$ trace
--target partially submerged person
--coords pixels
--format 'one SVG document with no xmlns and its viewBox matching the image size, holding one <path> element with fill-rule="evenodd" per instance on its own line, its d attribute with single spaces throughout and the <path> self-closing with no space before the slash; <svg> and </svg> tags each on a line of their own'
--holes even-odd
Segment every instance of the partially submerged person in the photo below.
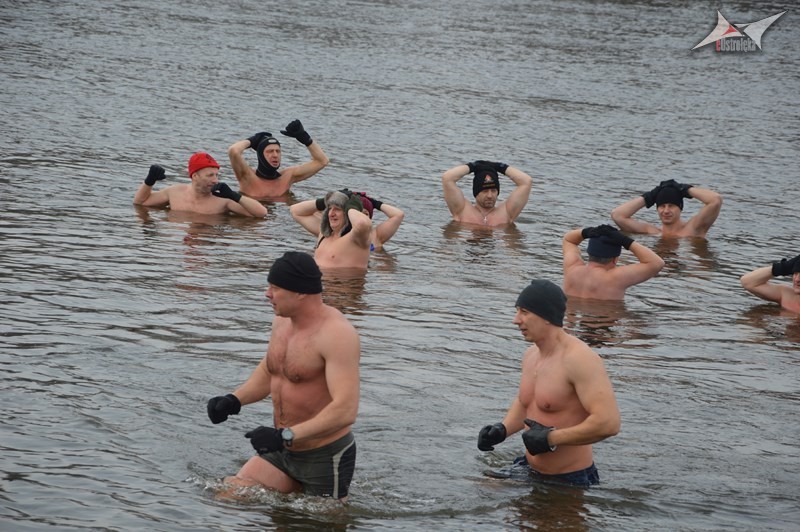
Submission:
<svg viewBox="0 0 800 532">
<path fill-rule="evenodd" d="M 363 206 L 359 196 L 338 191 L 330 191 L 325 197 L 300 202 L 289 207 L 292 217 L 311 234 L 317 237 L 314 258 L 321 269 L 350 269 L 367 271 L 370 252 L 370 237 L 372 225 L 368 216 L 362 212 Z M 321 218 L 316 214 L 322 210 Z"/>
<path fill-rule="evenodd" d="M 657 275 L 665 263 L 656 253 L 640 243 L 635 241 L 610 225 L 571 230 L 563 236 L 562 248 L 563 256 L 563 289 L 566 295 L 581 298 L 605 300 L 623 300 L 627 288 L 645 281 Z M 638 260 L 638 264 L 629 264 L 621 266 L 617 264 L 622 248 L 630 251 Z M 584 262 L 581 256 L 579 245 L 585 239 L 589 240 L 587 248 L 588 262 Z"/>
<path fill-rule="evenodd" d="M 453 218 L 457 222 L 487 226 L 502 226 L 513 223 L 527 203 L 532 187 L 533 178 L 521 170 L 503 163 L 487 161 L 476 161 L 471 163 L 458 165 L 444 172 L 442 176 L 442 181 L 445 201 Z M 498 203 L 498 197 L 500 188 L 499 173 L 506 175 L 514 182 L 515 188 L 506 200 Z M 473 194 L 476 203 L 469 203 L 458 185 L 459 180 L 473 172 Z"/>
<path fill-rule="evenodd" d="M 770 265 L 758 268 L 740 277 L 741 286 L 749 292 L 762 299 L 777 303 L 783 308 L 793 312 L 800 313 L 800 254 L 791 259 L 785 258 Z M 772 277 L 791 277 L 792 284 L 790 286 L 769 282 Z"/>
<path fill-rule="evenodd" d="M 722 204 L 722 197 L 714 191 L 691 185 L 678 183 L 673 179 L 662 182 L 651 190 L 624 203 L 613 210 L 610 216 L 622 231 L 651 234 L 660 234 L 666 237 L 704 237 L 718 217 Z M 644 207 L 650 208 L 654 203 L 657 207 L 658 215 L 662 224 L 660 228 L 646 222 L 633 219 L 634 214 Z M 687 221 L 680 219 L 684 204 L 684 198 L 695 198 L 704 204 L 700 211 Z"/>
<path fill-rule="evenodd" d="M 322 301 L 321 273 L 312 256 L 299 252 L 287 252 L 273 264 L 269 271 L 266 295 L 275 313 L 267 353 L 246 381 L 232 393 L 211 398 L 206 406 L 209 419 L 215 424 L 223 422 L 231 415 L 239 414 L 241 407 L 271 397 L 273 409 L 273 427 L 261 426 L 246 433 L 258 455 L 249 459 L 236 475 L 225 478 L 226 496 L 235 495 L 238 488 L 256 486 L 284 493 L 299 492 L 346 501 L 356 462 L 356 444 L 351 429 L 358 414 L 360 379 L 359 373 L 360 341 L 357 331 L 342 313 Z"/>
<path fill-rule="evenodd" d="M 212 156 L 204 152 L 197 152 L 190 157 L 188 164 L 188 173 L 191 180 L 191 184 L 175 184 L 155 192 L 152 187 L 159 181 L 165 179 L 165 169 L 159 165 L 152 165 L 146 178 L 135 194 L 133 203 L 147 207 L 168 207 L 172 210 L 194 212 L 204 214 L 222 214 L 230 212 L 244 216 L 263 217 L 267 215 L 267 208 L 259 202 L 231 189 L 228 185 L 218 180 L 220 166 Z"/>
<path fill-rule="evenodd" d="M 550 281 L 534 280 L 518 295 L 513 323 L 518 326 L 525 340 L 533 343 L 523 354 L 522 370 L 518 392 L 502 421 L 482 428 L 478 436 L 478 450 L 490 451 L 509 436 L 521 430 L 526 453 L 515 460 L 511 469 L 537 480 L 586 487 L 599 483 L 599 475 L 593 460 L 592 444 L 618 434 L 620 427 L 620 415 L 613 388 L 601 358 L 586 343 L 562 330 L 567 297 L 560 288 Z"/>
<path fill-rule="evenodd" d="M 317 142 L 312 139 L 299 120 L 293 120 L 280 133 L 293 138 L 308 148 L 312 160 L 302 164 L 288 167 L 279 171 L 282 157 L 281 143 L 268 132 L 259 132 L 244 140 L 237 141 L 228 148 L 230 162 L 243 193 L 257 199 L 279 198 L 289 192 L 292 184 L 308 179 L 328 165 L 329 159 Z M 250 167 L 243 154 L 248 147 L 256 152 L 258 164 L 256 168 Z"/>
</svg>

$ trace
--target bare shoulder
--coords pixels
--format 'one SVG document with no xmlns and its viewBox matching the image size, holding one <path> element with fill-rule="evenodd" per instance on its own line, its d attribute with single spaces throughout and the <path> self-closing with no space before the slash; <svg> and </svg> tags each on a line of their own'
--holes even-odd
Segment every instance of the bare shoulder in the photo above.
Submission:
<svg viewBox="0 0 800 532">
<path fill-rule="evenodd" d="M 594 372 L 598 366 L 602 367 L 603 363 L 602 358 L 587 344 L 575 336 L 569 335 L 570 341 L 569 346 L 564 355 L 565 362 L 571 370 L 580 373 L 587 371 Z"/>
</svg>

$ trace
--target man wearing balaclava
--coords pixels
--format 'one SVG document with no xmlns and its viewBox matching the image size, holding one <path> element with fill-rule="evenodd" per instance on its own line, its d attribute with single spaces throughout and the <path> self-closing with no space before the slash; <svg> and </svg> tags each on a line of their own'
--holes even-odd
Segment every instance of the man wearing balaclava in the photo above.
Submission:
<svg viewBox="0 0 800 532">
<path fill-rule="evenodd" d="M 294 138 L 308 149 L 312 159 L 305 163 L 280 169 L 283 153 L 279 140 L 266 131 L 257 133 L 246 139 L 237 141 L 228 148 L 229 159 L 242 193 L 259 200 L 282 197 L 290 191 L 291 185 L 309 178 L 327 166 L 329 159 L 316 141 L 312 139 L 299 120 L 294 120 L 279 132 L 283 135 Z M 256 152 L 258 167 L 252 168 L 245 159 L 244 152 L 249 148 Z"/>
<path fill-rule="evenodd" d="M 692 185 L 679 183 L 672 179 L 662 182 L 651 190 L 624 203 L 613 210 L 610 216 L 621 230 L 634 233 L 657 234 L 666 237 L 704 237 L 718 217 L 722 204 L 722 197 L 716 192 Z M 661 223 L 661 228 L 640 220 L 634 220 L 633 216 L 643 207 L 649 208 L 653 205 L 657 205 L 657 210 Z M 699 199 L 703 204 L 701 210 L 687 221 L 681 219 L 685 199 Z"/>
<path fill-rule="evenodd" d="M 317 237 L 314 258 L 322 270 L 337 269 L 367 270 L 370 253 L 371 220 L 365 212 L 362 196 L 346 190 L 328 192 L 324 197 L 300 202 L 291 206 L 290 211 L 293 218 L 310 233 Z"/>
<path fill-rule="evenodd" d="M 519 169 L 504 163 L 479 160 L 470 163 L 458 165 L 444 172 L 442 178 L 444 198 L 454 220 L 461 223 L 494 227 L 504 226 L 513 223 L 526 205 L 532 188 L 532 177 Z M 515 184 L 515 188 L 505 201 L 498 202 L 500 187 L 499 174 L 503 174 Z M 475 199 L 474 203 L 469 202 L 459 187 L 458 182 L 469 173 L 473 173 L 472 194 Z"/>
<path fill-rule="evenodd" d="M 532 344 L 523 354 L 522 371 L 518 392 L 502 421 L 484 427 L 479 431 L 477 445 L 479 450 L 487 452 L 516 432 L 522 431 L 521 443 L 518 439 L 514 446 L 526 448 L 525 454 L 515 459 L 509 468 L 487 471 L 487 475 L 500 478 L 525 478 L 544 483 L 565 484 L 587 488 L 599 483 L 599 474 L 593 460 L 592 445 L 618 433 L 620 429 L 620 415 L 612 385 L 599 355 L 581 340 L 565 332 L 562 327 L 566 306 L 566 296 L 556 284 L 546 280 L 534 280 L 518 295 L 513 323 L 518 327 L 524 340 Z"/>
</svg>

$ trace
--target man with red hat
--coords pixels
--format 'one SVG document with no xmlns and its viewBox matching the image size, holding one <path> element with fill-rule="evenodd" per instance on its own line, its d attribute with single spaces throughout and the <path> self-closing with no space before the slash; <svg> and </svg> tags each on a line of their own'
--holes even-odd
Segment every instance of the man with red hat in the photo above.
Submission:
<svg viewBox="0 0 800 532">
<path fill-rule="evenodd" d="M 152 191 L 155 183 L 165 178 L 165 169 L 159 165 L 152 165 L 144 182 L 137 191 L 133 199 L 134 204 L 149 207 L 162 207 L 169 206 L 171 210 L 196 212 L 203 214 L 224 214 L 230 212 L 244 216 L 264 218 L 267 214 L 267 208 L 256 200 L 245 196 L 231 189 L 227 184 L 218 181 L 219 165 L 212 156 L 204 152 L 197 152 L 190 157 L 188 165 L 188 173 L 191 180 L 191 184 L 175 184 L 158 191 Z"/>
<path fill-rule="evenodd" d="M 458 222 L 496 227 L 513 223 L 527 203 L 532 187 L 532 177 L 521 170 L 503 163 L 479 160 L 474 162 L 458 165 L 444 172 L 442 179 L 445 200 L 454 220 Z M 516 187 L 505 201 L 497 203 L 500 185 L 498 176 L 500 172 L 512 180 Z M 473 172 L 473 188 L 474 204 L 468 202 L 458 186 L 458 181 Z"/>
<path fill-rule="evenodd" d="M 658 234 L 668 237 L 704 237 L 717 218 L 722 207 L 722 197 L 714 191 L 687 184 L 678 183 L 673 178 L 662 182 L 651 190 L 624 203 L 613 210 L 610 216 L 621 230 L 635 233 Z M 657 212 L 662 224 L 661 229 L 646 222 L 632 219 L 633 215 L 643 207 L 650 208 L 654 203 L 657 207 Z M 681 219 L 684 198 L 697 199 L 704 204 L 700 211 L 687 221 Z"/>
<path fill-rule="evenodd" d="M 329 159 L 317 142 L 312 139 L 299 120 L 293 120 L 280 132 L 284 135 L 294 138 L 308 149 L 313 160 L 280 170 L 282 151 L 280 142 L 268 132 L 259 132 L 246 139 L 237 141 L 228 148 L 228 155 L 235 175 L 244 194 L 257 199 L 279 198 L 287 194 L 294 183 L 308 179 L 328 165 Z M 249 148 L 256 152 L 258 163 L 256 168 L 250 167 L 244 157 L 244 151 Z"/>
</svg>

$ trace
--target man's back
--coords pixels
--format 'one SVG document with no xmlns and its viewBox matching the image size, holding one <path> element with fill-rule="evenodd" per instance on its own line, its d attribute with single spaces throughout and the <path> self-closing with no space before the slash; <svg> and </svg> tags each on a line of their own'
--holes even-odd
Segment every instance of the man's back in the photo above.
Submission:
<svg viewBox="0 0 800 532">
<path fill-rule="evenodd" d="M 628 285 L 623 278 L 623 276 L 617 275 L 616 266 L 607 267 L 600 264 L 590 262 L 583 265 L 576 265 L 564 273 L 563 290 L 569 296 L 590 299 L 613 300 L 623 300 Z"/>
</svg>

